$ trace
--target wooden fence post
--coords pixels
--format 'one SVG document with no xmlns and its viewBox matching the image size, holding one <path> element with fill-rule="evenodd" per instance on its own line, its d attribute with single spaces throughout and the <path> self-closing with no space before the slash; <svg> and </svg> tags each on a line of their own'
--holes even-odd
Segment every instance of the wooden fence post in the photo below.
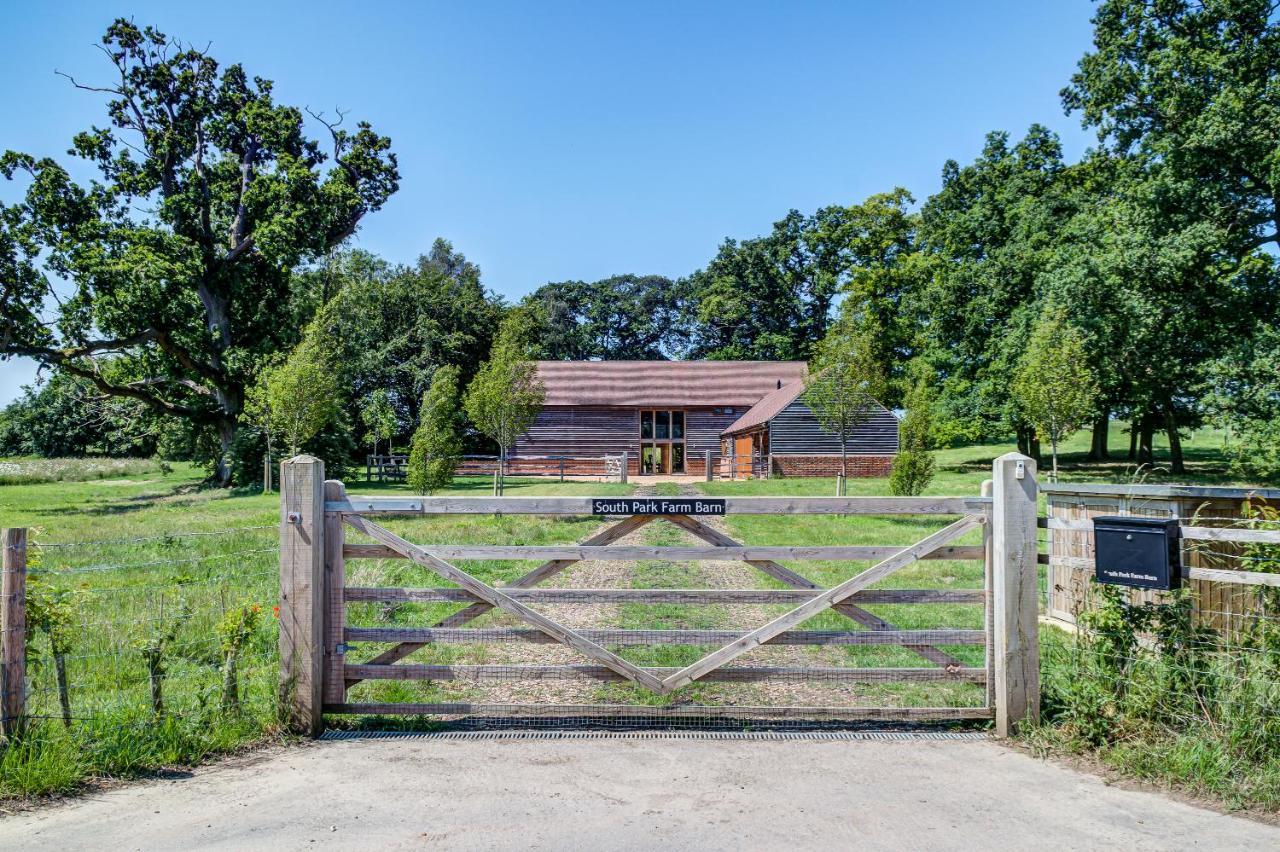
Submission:
<svg viewBox="0 0 1280 852">
<path fill-rule="evenodd" d="M 704 475 L 707 482 L 713 481 L 712 460 L 712 451 L 709 449 L 705 451 L 705 468 Z"/>
<path fill-rule="evenodd" d="M 338 704 L 345 702 L 345 649 L 344 630 L 346 622 L 345 587 L 344 527 L 341 514 L 325 513 L 323 517 L 324 567 L 324 650 L 322 699 L 324 704 Z M 336 480 L 325 480 L 323 491 L 325 501 L 339 501 L 347 499 L 344 484 Z"/>
<path fill-rule="evenodd" d="M 1037 548 L 1037 488 L 1035 460 L 1017 453 L 1007 453 L 993 462 L 992 551 L 993 642 L 994 646 L 996 734 L 1005 738 L 1022 723 L 1039 721 L 1039 680 Z"/>
<path fill-rule="evenodd" d="M 624 450 L 621 455 L 620 460 L 620 482 L 624 484 L 628 482 L 629 470 L 629 454 L 627 450 Z"/>
<path fill-rule="evenodd" d="M 289 727 L 296 732 L 314 736 L 322 730 L 322 694 L 325 632 L 324 586 L 324 462 L 304 454 L 281 463 L 280 572 L 280 680 L 282 708 Z"/>
<path fill-rule="evenodd" d="M 0 688 L 3 694 L 0 698 L 0 727 L 6 737 L 12 738 L 22 729 L 25 713 L 26 683 L 25 683 L 27 532 L 26 528 L 4 528 L 3 533 L 3 573 L 0 585 L 0 634 Z"/>
</svg>

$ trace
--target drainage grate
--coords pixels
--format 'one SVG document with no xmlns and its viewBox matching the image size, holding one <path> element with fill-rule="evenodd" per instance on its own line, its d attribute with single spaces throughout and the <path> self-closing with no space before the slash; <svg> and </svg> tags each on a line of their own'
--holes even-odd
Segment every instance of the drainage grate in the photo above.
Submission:
<svg viewBox="0 0 1280 852">
<path fill-rule="evenodd" d="M 335 741 L 377 739 L 486 740 L 725 740 L 780 741 L 980 741 L 992 739 L 991 733 L 982 731 L 695 731 L 678 731 L 656 730 L 634 731 L 584 730 L 574 731 L 538 730 L 495 730 L 418 732 L 410 731 L 376 731 L 330 730 L 321 735 L 320 740 Z"/>
</svg>

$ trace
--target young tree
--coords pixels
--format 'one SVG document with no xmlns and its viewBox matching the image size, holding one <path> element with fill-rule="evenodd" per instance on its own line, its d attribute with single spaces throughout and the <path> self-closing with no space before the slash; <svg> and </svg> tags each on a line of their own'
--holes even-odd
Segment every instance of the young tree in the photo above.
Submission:
<svg viewBox="0 0 1280 852">
<path fill-rule="evenodd" d="M 420 424 L 412 437 L 407 476 L 409 487 L 419 494 L 428 494 L 445 487 L 450 483 L 462 452 L 462 445 L 459 403 L 459 368 L 451 366 L 438 368 L 422 401 Z"/>
<path fill-rule="evenodd" d="M 921 494 L 931 481 L 935 472 L 935 460 L 931 452 L 935 445 L 933 430 L 933 394 L 925 376 L 915 382 L 905 400 L 906 414 L 900 426 L 900 448 L 892 467 L 890 478 L 890 489 L 893 494 L 903 496 L 915 496 Z"/>
<path fill-rule="evenodd" d="M 377 455 L 378 440 L 386 440 L 389 444 L 397 432 L 398 422 L 395 409 L 389 392 L 381 387 L 365 397 L 360 414 L 366 429 L 366 433 L 372 442 L 374 455 Z"/>
<path fill-rule="evenodd" d="M 528 359 L 525 347 L 516 339 L 518 335 L 509 321 L 504 321 L 487 362 L 483 364 L 467 390 L 464 405 L 467 415 L 478 430 L 496 442 L 500 449 L 497 483 L 498 494 L 502 494 L 507 452 L 517 438 L 531 426 L 542 407 L 546 391 L 536 374 L 536 365 Z"/>
<path fill-rule="evenodd" d="M 251 395 L 262 422 L 284 441 L 291 456 L 297 454 L 304 443 L 316 435 L 338 412 L 340 405 L 339 389 L 334 369 L 324 354 L 323 342 L 309 333 L 284 362 L 263 369 L 258 380 L 258 386 Z"/>
<path fill-rule="evenodd" d="M 841 449 L 841 478 L 847 477 L 847 457 L 848 443 L 856 427 L 867 420 L 876 409 L 878 399 L 885 391 L 886 381 L 875 347 L 869 336 L 847 316 L 836 323 L 819 345 L 811 369 L 803 399 L 813 412 L 821 427 L 838 438 Z"/>
<path fill-rule="evenodd" d="M 1055 482 L 1058 475 L 1058 444 L 1066 437 L 1089 422 L 1098 394 L 1097 383 L 1088 365 L 1085 343 L 1081 334 L 1069 323 L 1065 310 L 1059 306 L 1052 306 L 1037 322 L 1016 370 L 1012 387 L 1014 397 L 1023 414 L 1041 436 L 1049 439 L 1052 450 L 1052 474 Z"/>
<path fill-rule="evenodd" d="M 27 179 L 25 199 L 0 211 L 0 357 L 27 356 L 89 381 L 102 393 L 142 401 L 158 413 L 184 419 L 218 435 L 215 472 L 219 484 L 231 482 L 229 458 L 255 368 L 273 353 L 288 349 L 298 341 L 298 326 L 274 308 L 289 304 L 294 270 L 351 237 L 366 214 L 378 210 L 397 189 L 398 169 L 387 139 L 362 122 L 350 131 L 315 115 L 330 133 L 329 153 L 305 134 L 302 110 L 274 103 L 272 82 L 249 75 L 238 63 L 221 68 L 210 54 L 121 18 L 107 28 L 102 49 L 112 66 L 110 83 L 74 86 L 106 95 L 107 126 L 82 132 L 72 141 L 72 152 L 99 172 L 96 181 L 82 186 L 72 176 L 82 170 L 11 150 L 0 157 L 0 174 Z M 110 356 L 128 368 L 115 376 L 102 368 L 103 358 Z M 53 290 L 59 279 L 70 285 L 71 293 Z"/>
</svg>

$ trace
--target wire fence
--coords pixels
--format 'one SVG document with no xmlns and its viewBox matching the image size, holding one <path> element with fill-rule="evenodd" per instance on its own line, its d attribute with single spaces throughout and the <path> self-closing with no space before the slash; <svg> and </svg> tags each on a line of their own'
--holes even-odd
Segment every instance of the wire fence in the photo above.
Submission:
<svg viewBox="0 0 1280 852">
<path fill-rule="evenodd" d="M 278 671 L 278 611 L 277 526 L 272 524 L 134 537 L 52 542 L 36 532 L 27 545 L 25 598 L 25 716 L 28 725 L 61 727 L 89 752 L 121 731 L 184 732 L 184 737 L 216 739 L 229 727 L 241 730 L 268 725 L 275 718 Z"/>
</svg>

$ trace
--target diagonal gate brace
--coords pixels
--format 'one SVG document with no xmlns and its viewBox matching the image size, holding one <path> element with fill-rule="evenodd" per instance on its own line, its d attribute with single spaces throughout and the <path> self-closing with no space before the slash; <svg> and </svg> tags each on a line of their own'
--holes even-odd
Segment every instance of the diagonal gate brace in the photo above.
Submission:
<svg viewBox="0 0 1280 852">
<path fill-rule="evenodd" d="M 720 546 L 736 547 L 743 546 L 731 537 L 687 515 L 666 516 L 664 519 L 709 543 Z M 747 560 L 746 564 L 756 568 L 771 577 L 795 589 L 821 589 L 820 585 L 773 560 Z M 844 602 L 831 607 L 837 612 L 872 630 L 896 630 L 898 626 L 851 602 Z M 926 645 L 908 645 L 903 647 L 942 667 L 964 668 L 964 662 L 936 647 Z"/>
<path fill-rule="evenodd" d="M 886 577 L 930 552 L 976 527 L 981 523 L 980 519 L 971 516 L 960 519 L 850 579 L 828 590 L 821 592 L 812 599 L 676 672 L 661 681 L 661 692 L 668 693 L 687 685 L 717 669 L 822 611 L 837 604 L 858 591 Z"/>
<path fill-rule="evenodd" d="M 653 515 L 636 515 L 627 517 L 580 542 L 584 546 L 608 545 L 622 538 L 655 519 Z M 576 559 L 558 559 L 545 562 L 507 585 L 514 588 L 531 588 L 580 561 Z M 434 627 L 446 628 L 463 626 L 495 608 L 492 604 L 482 601 L 471 604 L 436 623 Z M 379 665 L 392 664 L 425 647 L 425 643 L 404 642 L 379 654 L 368 661 L 365 665 Z M 360 682 L 360 678 L 348 678 L 345 683 L 348 688 Z"/>
<path fill-rule="evenodd" d="M 347 516 L 346 523 L 419 564 L 432 570 L 446 580 L 454 582 L 486 603 L 518 617 L 549 636 L 589 658 L 608 667 L 626 679 L 644 686 L 657 693 L 665 692 L 663 682 L 660 678 L 566 627 L 529 608 L 498 590 L 386 529 L 359 516 Z"/>
</svg>

